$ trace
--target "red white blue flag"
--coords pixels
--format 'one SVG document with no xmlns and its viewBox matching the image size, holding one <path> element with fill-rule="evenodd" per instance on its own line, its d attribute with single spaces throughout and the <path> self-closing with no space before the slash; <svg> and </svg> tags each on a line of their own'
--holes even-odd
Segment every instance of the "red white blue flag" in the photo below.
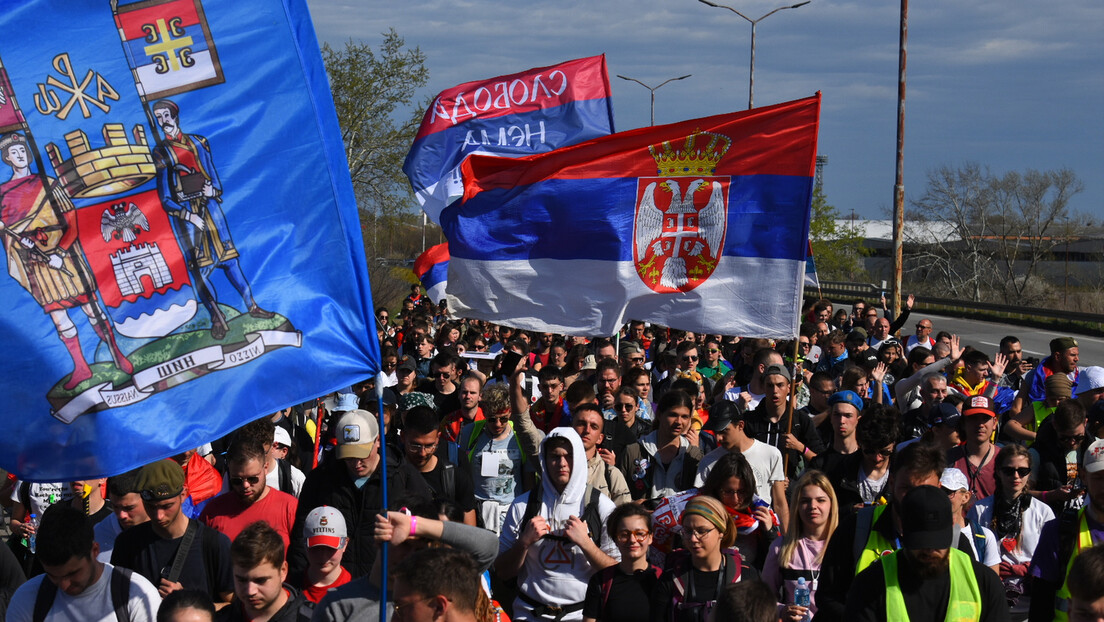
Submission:
<svg viewBox="0 0 1104 622">
<path fill-rule="evenodd" d="M 613 114 L 605 59 L 604 55 L 574 60 L 551 66 L 531 69 L 519 73 L 461 84 L 441 92 L 428 109 L 403 167 L 418 200 L 428 217 L 438 224 L 441 210 L 464 193 L 459 166 L 466 157 L 476 153 L 512 157 L 542 153 L 609 134 L 613 131 Z"/>
<path fill-rule="evenodd" d="M 807 248 L 820 101 L 817 96 L 758 109 L 615 134 L 545 154 L 514 159 L 474 156 L 464 163 L 465 198 L 445 209 L 440 220 L 451 250 L 448 301 L 453 313 L 533 330 L 586 334 L 611 334 L 631 318 L 699 332 L 782 338 L 796 334 Z"/>
<path fill-rule="evenodd" d="M 426 295 L 433 303 L 438 304 L 445 298 L 449 260 L 448 243 L 442 243 L 429 248 L 416 259 L 413 268 L 414 275 L 419 280 L 426 291 Z"/>
</svg>

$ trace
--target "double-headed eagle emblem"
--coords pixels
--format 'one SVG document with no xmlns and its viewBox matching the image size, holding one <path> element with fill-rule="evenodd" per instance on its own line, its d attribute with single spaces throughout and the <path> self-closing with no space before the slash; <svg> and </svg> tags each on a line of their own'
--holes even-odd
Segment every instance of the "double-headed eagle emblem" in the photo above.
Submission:
<svg viewBox="0 0 1104 622">
<path fill-rule="evenodd" d="M 150 225 L 144 213 L 134 203 L 118 202 L 103 211 L 101 218 L 101 232 L 105 242 L 110 242 L 113 238 L 128 243 L 134 242 L 141 230 L 150 231 Z"/>
<path fill-rule="evenodd" d="M 660 177 L 640 179 L 640 185 L 646 184 L 637 206 L 634 236 L 634 255 L 638 273 L 649 287 L 662 292 L 688 291 L 707 279 L 714 270 L 721 255 L 727 223 L 727 192 L 728 178 L 715 176 L 716 166 L 732 143 L 728 137 L 707 132 L 693 132 L 686 140 L 683 149 L 675 150 L 668 141 L 648 148 L 657 164 Z M 669 202 L 655 200 L 657 193 L 670 195 Z M 702 148 L 695 148 L 695 142 L 702 137 L 708 140 Z"/>
</svg>

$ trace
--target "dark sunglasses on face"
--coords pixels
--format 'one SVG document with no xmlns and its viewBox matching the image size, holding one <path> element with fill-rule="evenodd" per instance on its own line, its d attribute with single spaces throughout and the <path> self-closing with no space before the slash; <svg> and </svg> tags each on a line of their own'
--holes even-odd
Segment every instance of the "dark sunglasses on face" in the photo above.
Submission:
<svg viewBox="0 0 1104 622">
<path fill-rule="evenodd" d="M 260 479 L 260 476 L 250 476 L 248 477 L 230 477 L 229 480 L 231 486 L 239 487 L 243 485 L 243 483 L 247 482 L 251 485 L 255 485 L 259 483 Z"/>
<path fill-rule="evenodd" d="M 627 412 L 633 410 L 636 406 L 636 404 L 630 403 L 616 403 L 614 406 L 615 410 Z"/>
<path fill-rule="evenodd" d="M 870 455 L 879 455 L 883 457 L 890 457 L 893 453 L 893 449 L 862 448 L 863 454 Z"/>
<path fill-rule="evenodd" d="M 1030 474 L 1031 470 L 1029 467 L 1001 467 L 1000 470 L 1004 475 L 1008 476 L 1017 475 L 1022 478 L 1026 477 Z"/>
<path fill-rule="evenodd" d="M 1060 442 L 1064 442 L 1068 443 L 1073 442 L 1082 442 L 1085 438 L 1085 434 L 1078 434 L 1076 435 L 1060 435 L 1057 437 Z"/>
</svg>

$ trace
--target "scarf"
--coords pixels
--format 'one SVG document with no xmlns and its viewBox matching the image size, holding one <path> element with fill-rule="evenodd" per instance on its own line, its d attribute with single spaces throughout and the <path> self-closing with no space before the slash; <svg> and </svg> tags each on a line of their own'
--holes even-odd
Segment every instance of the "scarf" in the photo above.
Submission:
<svg viewBox="0 0 1104 622">
<path fill-rule="evenodd" d="M 1008 537 L 1018 539 L 1022 528 L 1022 517 L 1030 502 L 1030 496 L 1025 491 L 1013 499 L 1006 499 L 1002 487 L 998 486 L 994 496 L 994 504 L 992 512 L 992 528 L 996 536 L 1001 539 Z"/>
</svg>

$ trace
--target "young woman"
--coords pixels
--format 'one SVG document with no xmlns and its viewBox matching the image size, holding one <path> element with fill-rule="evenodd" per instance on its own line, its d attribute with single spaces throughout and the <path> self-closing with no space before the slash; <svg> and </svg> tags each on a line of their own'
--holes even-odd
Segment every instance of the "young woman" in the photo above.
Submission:
<svg viewBox="0 0 1104 622">
<path fill-rule="evenodd" d="M 787 532 L 783 538 L 776 539 L 770 547 L 762 575 L 764 581 L 776 595 L 780 595 L 779 612 L 780 619 L 795 622 L 810 618 L 817 612 L 815 594 L 825 549 L 838 523 L 838 505 L 833 488 L 826 475 L 819 471 L 809 469 L 792 487 L 790 504 L 791 510 Z M 804 577 L 812 596 L 809 608 L 794 605 L 794 591 L 799 577 Z"/>
<path fill-rule="evenodd" d="M 756 482 L 753 470 L 747 460 L 741 453 L 734 452 L 725 455 L 714 464 L 700 490 L 700 494 L 709 496 L 720 501 L 733 521 L 736 532 L 734 543 L 744 560 L 756 568 L 762 568 L 769 545 L 779 534 L 779 523 L 776 515 L 770 510 L 769 505 L 755 494 Z"/>
<path fill-rule="evenodd" d="M 651 596 L 659 581 L 661 570 L 647 561 L 646 554 L 652 542 L 650 513 L 640 505 L 635 503 L 625 503 L 615 509 L 607 519 L 607 532 L 614 540 L 621 554 L 620 563 L 595 573 L 589 582 L 583 607 L 584 622 L 636 622 L 649 620 L 651 615 Z"/>
<path fill-rule="evenodd" d="M 991 529 L 999 540 L 1001 560 L 999 570 L 1000 577 L 1005 586 L 1014 621 L 1026 619 L 1030 603 L 1029 597 L 1022 595 L 1026 586 L 1025 578 L 1030 574 L 1030 565 L 1043 525 L 1055 516 L 1049 506 L 1028 494 L 1028 486 L 1031 469 L 1031 453 L 1021 445 L 1010 444 L 1003 447 L 997 457 L 996 468 L 997 487 L 994 494 L 978 502 L 972 510 L 978 523 Z"/>
<path fill-rule="evenodd" d="M 745 564 L 739 552 L 731 547 L 736 539 L 736 527 L 724 507 L 717 499 L 704 495 L 698 495 L 687 501 L 680 518 L 684 548 L 674 552 L 668 559 L 668 566 L 652 596 L 651 622 L 705 622 L 710 619 L 710 613 L 725 586 L 738 581 L 759 580 L 758 572 Z"/>
<path fill-rule="evenodd" d="M 578 344 L 573 346 L 568 353 L 563 371 L 565 377 L 564 382 L 565 387 L 569 386 L 578 379 L 585 377 L 583 369 L 586 364 L 586 358 L 589 353 L 584 344 Z"/>
</svg>

